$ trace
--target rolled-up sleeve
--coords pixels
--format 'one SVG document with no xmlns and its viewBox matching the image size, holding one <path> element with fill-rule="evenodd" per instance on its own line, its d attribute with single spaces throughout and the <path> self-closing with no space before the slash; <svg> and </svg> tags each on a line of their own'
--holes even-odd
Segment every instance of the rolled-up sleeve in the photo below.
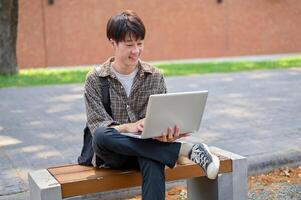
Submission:
<svg viewBox="0 0 301 200">
<path fill-rule="evenodd" d="M 160 94 L 167 93 L 167 89 L 164 77 L 162 74 L 160 79 L 159 86 L 159 92 Z"/>
<path fill-rule="evenodd" d="M 102 103 L 102 97 L 101 92 L 100 81 L 97 80 L 99 79 L 95 74 L 91 73 L 90 72 L 87 76 L 84 89 L 84 98 L 86 110 L 87 124 L 87 125 L 90 130 L 92 134 L 94 134 L 97 128 L 100 127 L 107 127 L 111 125 L 117 125 L 120 123 L 118 122 L 113 120 L 111 116 L 107 113 Z"/>
</svg>

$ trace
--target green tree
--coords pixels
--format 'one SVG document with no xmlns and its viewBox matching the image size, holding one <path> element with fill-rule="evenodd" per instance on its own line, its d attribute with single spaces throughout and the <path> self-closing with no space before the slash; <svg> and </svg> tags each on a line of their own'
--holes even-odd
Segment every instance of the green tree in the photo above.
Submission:
<svg viewBox="0 0 301 200">
<path fill-rule="evenodd" d="M 16 44 L 17 36 L 18 14 L 18 0 L 0 0 L 0 74 L 4 74 L 8 75 L 10 74 L 14 74 L 18 72 L 17 60 L 16 55 Z"/>
</svg>

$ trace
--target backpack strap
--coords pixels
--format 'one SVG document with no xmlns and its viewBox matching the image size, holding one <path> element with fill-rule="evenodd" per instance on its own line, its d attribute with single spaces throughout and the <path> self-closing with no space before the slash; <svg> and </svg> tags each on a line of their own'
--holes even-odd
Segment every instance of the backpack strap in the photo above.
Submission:
<svg viewBox="0 0 301 200">
<path fill-rule="evenodd" d="M 88 127 L 87 125 L 84 130 L 84 135 L 83 146 L 81 151 L 81 155 L 78 158 L 78 164 L 86 166 L 91 166 L 96 165 L 94 166 L 99 166 L 104 163 L 103 162 L 94 152 L 92 146 L 92 141 L 93 139 L 90 131 Z M 100 77 L 101 87 L 101 93 L 103 98 L 102 101 L 104 107 L 107 113 L 111 116 L 112 116 L 112 112 L 111 110 L 110 103 L 109 84 L 108 79 L 104 77 Z"/>
<path fill-rule="evenodd" d="M 110 105 L 111 104 L 110 99 L 109 87 L 110 87 L 108 79 L 105 77 L 98 77 L 100 78 L 101 86 L 101 92 L 103 99 L 102 98 L 102 103 L 107 113 L 111 116 L 112 116 L 112 113 Z"/>
</svg>

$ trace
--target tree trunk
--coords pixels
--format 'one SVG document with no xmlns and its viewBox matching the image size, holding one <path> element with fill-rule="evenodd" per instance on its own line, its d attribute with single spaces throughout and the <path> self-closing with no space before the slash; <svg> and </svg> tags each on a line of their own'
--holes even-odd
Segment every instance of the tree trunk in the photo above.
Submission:
<svg viewBox="0 0 301 200">
<path fill-rule="evenodd" d="M 0 74 L 14 74 L 18 72 L 16 53 L 17 28 L 18 20 L 18 0 L 0 0 Z"/>
</svg>

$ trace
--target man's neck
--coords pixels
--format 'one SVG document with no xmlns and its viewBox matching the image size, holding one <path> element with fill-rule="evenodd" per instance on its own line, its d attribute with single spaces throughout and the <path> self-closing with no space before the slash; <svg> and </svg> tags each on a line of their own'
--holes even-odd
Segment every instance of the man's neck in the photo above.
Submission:
<svg viewBox="0 0 301 200">
<path fill-rule="evenodd" d="M 112 63 L 112 67 L 119 73 L 125 75 L 127 75 L 133 72 L 137 67 L 137 65 L 135 66 L 128 66 L 120 63 L 116 60 L 115 59 Z"/>
</svg>

